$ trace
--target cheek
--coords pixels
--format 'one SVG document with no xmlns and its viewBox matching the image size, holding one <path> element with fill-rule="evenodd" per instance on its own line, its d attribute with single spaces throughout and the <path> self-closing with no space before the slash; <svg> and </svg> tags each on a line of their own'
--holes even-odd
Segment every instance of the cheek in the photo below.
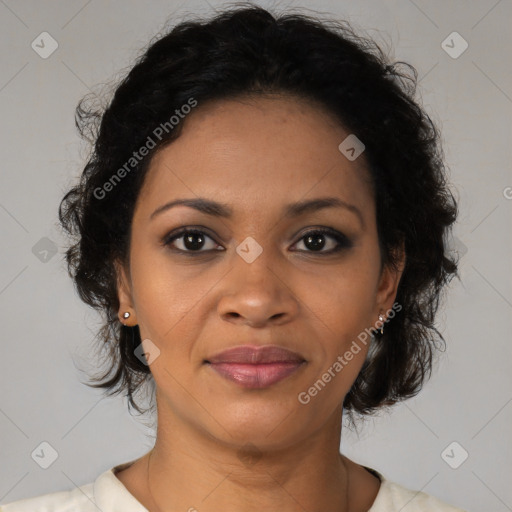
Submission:
<svg viewBox="0 0 512 512">
<path fill-rule="evenodd" d="M 337 350 L 341 350 L 346 342 L 355 338 L 367 328 L 373 325 L 374 321 L 375 293 L 378 276 L 372 262 L 354 257 L 354 261 L 332 269 L 329 279 L 320 279 L 313 282 L 304 292 L 303 296 L 309 308 L 313 311 L 314 315 L 322 321 L 326 332 Z"/>
<path fill-rule="evenodd" d="M 142 336 L 155 340 L 158 346 L 164 348 L 183 346 L 186 339 L 194 334 L 194 327 L 199 323 L 190 321 L 201 298 L 207 291 L 208 285 L 200 280 L 191 280 L 186 278 L 182 269 L 172 264 L 164 252 L 139 249 L 143 244 L 139 242 L 138 248 L 133 251 L 131 265 L 135 307 L 137 311 L 137 317 Z M 179 339 L 181 343 L 170 343 Z"/>
<path fill-rule="evenodd" d="M 366 357 L 371 340 L 371 329 L 376 319 L 373 319 L 378 272 L 378 262 L 368 250 L 364 258 L 360 252 L 352 258 L 346 260 L 345 264 L 332 269 L 329 280 L 322 279 L 314 280 L 313 285 L 304 290 L 305 301 L 312 314 L 312 320 L 319 319 L 317 333 L 323 339 L 315 352 L 318 357 L 313 365 L 311 384 L 318 383 L 315 388 L 320 389 L 324 385 L 331 390 L 330 396 L 322 394 L 325 408 L 336 405 L 348 391 L 359 373 Z M 319 355 L 320 350 L 324 353 Z"/>
</svg>

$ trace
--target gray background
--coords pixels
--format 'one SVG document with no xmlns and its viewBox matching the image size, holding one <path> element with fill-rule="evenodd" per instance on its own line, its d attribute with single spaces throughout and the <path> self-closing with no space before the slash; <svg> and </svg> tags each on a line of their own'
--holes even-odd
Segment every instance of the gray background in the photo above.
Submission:
<svg viewBox="0 0 512 512">
<path fill-rule="evenodd" d="M 0 74 L 1 152 L 0 220 L 2 245 L 0 253 L 0 309 L 2 317 L 2 338 L 0 416 L 0 503 L 66 489 L 93 481 L 101 471 L 144 454 L 153 444 L 148 419 L 129 416 L 125 398 L 107 398 L 80 382 L 86 378 L 77 368 L 95 364 L 91 357 L 98 316 L 79 301 L 61 259 L 65 242 L 56 224 L 57 204 L 83 166 L 87 148 L 79 141 L 74 126 L 74 109 L 79 99 L 97 84 L 110 81 L 128 67 L 144 45 L 169 22 L 180 22 L 187 12 L 207 15 L 222 4 L 213 0 L 179 1 L 26 1 L 0 0 L 1 66 Z M 509 435 L 512 416 L 512 304 L 511 259 L 512 176 L 510 170 L 512 83 L 510 70 L 512 1 L 431 1 L 420 0 L 354 1 L 280 2 L 278 8 L 305 6 L 349 21 L 387 47 L 391 46 L 391 58 L 412 62 L 421 76 L 419 96 L 442 130 L 446 160 L 461 210 L 452 241 L 461 258 L 462 283 L 454 280 L 437 322 L 449 345 L 433 376 L 420 395 L 365 423 L 359 434 L 344 431 L 342 449 L 347 455 L 408 487 L 422 490 L 471 511 L 512 511 L 512 448 Z M 60 46 L 51 56 L 43 60 L 30 46 L 43 30 L 50 33 Z M 30 455 L 44 440 L 54 447 L 59 457 L 48 469 L 42 469 Z M 450 57 L 440 44 L 455 30 L 470 44 L 458 58 Z M 458 444 L 450 456 L 453 465 L 466 450 L 470 456 L 455 470 L 440 455 L 455 440 Z"/>
</svg>

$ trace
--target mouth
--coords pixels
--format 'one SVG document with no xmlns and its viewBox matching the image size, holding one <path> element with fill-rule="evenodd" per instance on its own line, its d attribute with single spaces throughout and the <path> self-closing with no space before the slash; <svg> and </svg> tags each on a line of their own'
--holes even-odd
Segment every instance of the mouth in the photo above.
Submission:
<svg viewBox="0 0 512 512">
<path fill-rule="evenodd" d="M 215 355 L 204 361 L 210 367 L 221 376 L 245 388 L 259 389 L 268 387 L 290 376 L 306 363 L 305 359 L 298 354 L 285 348 L 271 345 L 259 346 L 243 345 L 227 350 Z"/>
</svg>

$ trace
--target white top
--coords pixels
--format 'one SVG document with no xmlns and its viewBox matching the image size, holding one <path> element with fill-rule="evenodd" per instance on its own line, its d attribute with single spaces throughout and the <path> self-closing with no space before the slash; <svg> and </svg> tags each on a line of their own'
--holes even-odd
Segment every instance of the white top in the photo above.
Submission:
<svg viewBox="0 0 512 512">
<path fill-rule="evenodd" d="M 149 512 L 128 490 L 116 476 L 115 472 L 125 468 L 135 462 L 134 460 L 114 467 L 100 474 L 93 483 L 86 484 L 70 491 L 61 491 L 24 499 L 5 504 L 0 506 L 0 512 L 145 512 Z M 381 479 L 380 489 L 372 506 L 368 512 L 467 512 L 462 509 L 450 506 L 423 492 L 414 492 L 387 480 L 379 473 L 374 470 L 369 470 Z"/>
</svg>

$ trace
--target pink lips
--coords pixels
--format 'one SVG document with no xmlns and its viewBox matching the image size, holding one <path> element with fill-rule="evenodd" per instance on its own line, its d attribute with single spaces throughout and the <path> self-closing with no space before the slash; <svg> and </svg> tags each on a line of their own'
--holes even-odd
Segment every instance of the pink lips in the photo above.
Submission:
<svg viewBox="0 0 512 512">
<path fill-rule="evenodd" d="M 305 361 L 300 355 L 287 349 L 273 345 L 259 346 L 243 345 L 224 351 L 209 358 L 206 362 L 217 372 L 222 376 L 247 388 L 262 388 L 267 387 L 285 378 L 295 372 Z"/>
</svg>

